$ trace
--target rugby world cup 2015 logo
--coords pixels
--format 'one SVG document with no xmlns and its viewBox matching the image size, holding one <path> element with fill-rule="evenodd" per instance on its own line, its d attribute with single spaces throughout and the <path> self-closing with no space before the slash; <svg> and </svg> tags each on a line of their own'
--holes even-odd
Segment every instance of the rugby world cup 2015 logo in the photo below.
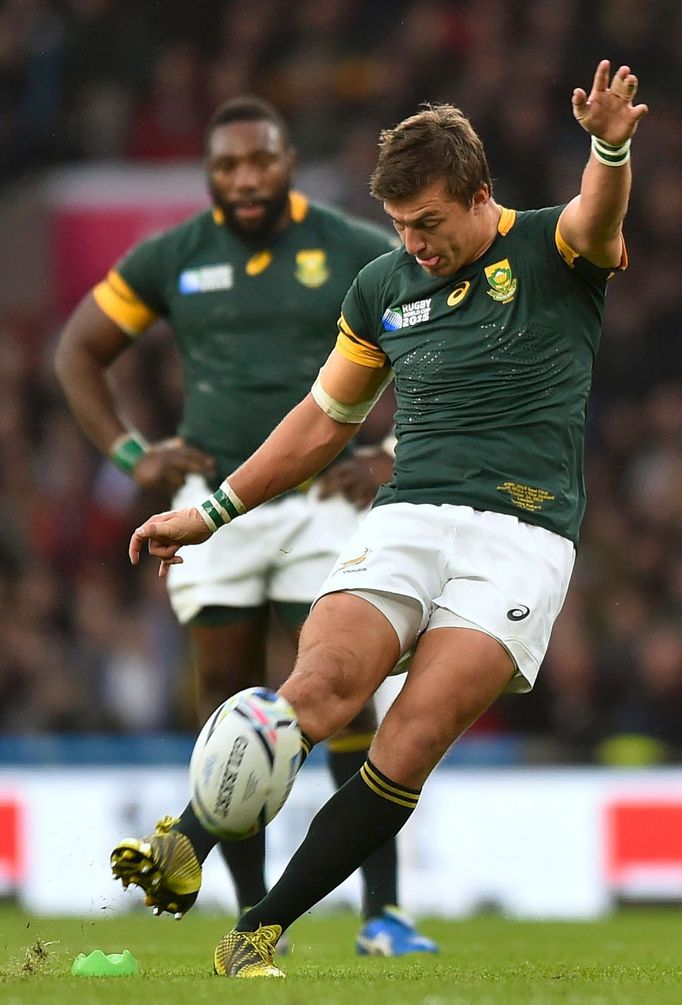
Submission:
<svg viewBox="0 0 682 1005">
<path fill-rule="evenodd" d="M 517 290 L 517 280 L 513 275 L 508 259 L 504 259 L 485 268 L 484 272 L 491 289 L 486 291 L 488 295 L 497 302 L 506 303 L 512 300 Z"/>
<path fill-rule="evenodd" d="M 387 332 L 410 328 L 428 321 L 430 317 L 431 305 L 431 298 L 405 303 L 396 308 L 389 308 L 382 314 L 382 325 Z"/>
<path fill-rule="evenodd" d="M 396 309 L 387 309 L 384 313 L 382 317 L 383 326 L 386 331 L 393 331 L 401 329 L 403 326 L 403 320 L 400 308 Z"/>
</svg>

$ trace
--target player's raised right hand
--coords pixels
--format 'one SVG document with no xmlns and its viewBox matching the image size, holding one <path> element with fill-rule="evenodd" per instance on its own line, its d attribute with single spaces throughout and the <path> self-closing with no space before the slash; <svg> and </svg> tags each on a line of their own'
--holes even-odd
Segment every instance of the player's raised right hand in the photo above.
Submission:
<svg viewBox="0 0 682 1005">
<path fill-rule="evenodd" d="M 138 564 L 145 540 L 151 556 L 161 559 L 159 577 L 164 578 L 172 564 L 181 564 L 183 560 L 177 553 L 183 545 L 203 543 L 211 536 L 211 532 L 195 507 L 186 509 L 166 512 L 152 516 L 133 532 L 129 546 L 129 556 L 132 564 Z"/>
</svg>

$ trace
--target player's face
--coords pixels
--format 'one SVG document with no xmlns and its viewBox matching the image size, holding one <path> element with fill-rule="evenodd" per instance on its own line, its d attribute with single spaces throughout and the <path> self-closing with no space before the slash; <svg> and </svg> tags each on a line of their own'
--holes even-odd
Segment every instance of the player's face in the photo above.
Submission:
<svg viewBox="0 0 682 1005">
<path fill-rule="evenodd" d="M 386 200 L 383 205 L 393 224 L 405 249 L 430 276 L 449 276 L 481 255 L 491 241 L 489 216 L 483 211 L 490 198 L 487 186 L 481 186 L 469 208 L 448 193 L 444 180 L 439 180 L 426 187 L 414 196 L 404 200 Z"/>
<path fill-rule="evenodd" d="M 209 190 L 215 206 L 223 211 L 227 225 L 239 238 L 254 239 L 267 237 L 285 224 L 288 218 L 288 198 L 294 154 L 285 144 L 279 130 L 272 122 L 256 121 L 233 122 L 216 127 L 209 136 L 207 160 Z"/>
</svg>

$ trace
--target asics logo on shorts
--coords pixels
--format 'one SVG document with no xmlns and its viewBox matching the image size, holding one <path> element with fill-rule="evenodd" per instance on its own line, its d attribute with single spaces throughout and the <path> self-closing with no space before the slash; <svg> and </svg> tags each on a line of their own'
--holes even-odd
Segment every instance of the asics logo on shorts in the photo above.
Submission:
<svg viewBox="0 0 682 1005">
<path fill-rule="evenodd" d="M 530 613 L 530 608 L 522 605 L 507 611 L 507 618 L 511 621 L 520 621 L 525 619 Z"/>
</svg>

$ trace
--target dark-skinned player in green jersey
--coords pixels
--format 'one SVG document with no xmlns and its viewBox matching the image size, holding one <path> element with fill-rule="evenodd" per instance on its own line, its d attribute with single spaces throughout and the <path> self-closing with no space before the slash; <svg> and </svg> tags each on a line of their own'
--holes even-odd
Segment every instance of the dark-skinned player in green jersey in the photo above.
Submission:
<svg viewBox="0 0 682 1005">
<path fill-rule="evenodd" d="M 466 117 L 452 105 L 428 107 L 382 134 L 372 188 L 396 228 L 403 246 L 363 268 L 345 298 L 337 343 L 310 392 L 245 464 L 236 469 L 203 506 L 153 516 L 134 532 L 130 559 L 136 563 L 145 544 L 167 573 L 182 546 L 208 541 L 217 527 L 309 476 L 349 442 L 391 370 L 395 378 L 397 443 L 393 477 L 340 556 L 303 627 L 295 670 L 280 690 L 296 709 L 306 746 L 322 741 L 354 716 L 404 651 L 416 648 L 406 682 L 377 732 L 364 765 L 317 813 L 304 840 L 275 886 L 219 943 L 213 957 L 217 974 L 238 977 L 281 976 L 272 952 L 280 933 L 351 873 L 365 857 L 402 828 L 417 805 L 422 785 L 448 748 L 504 690 L 531 690 L 569 584 L 585 501 L 582 468 L 585 415 L 608 278 L 626 264 L 622 230 L 631 186 L 630 141 L 647 107 L 633 104 L 638 80 L 625 65 L 614 72 L 606 59 L 598 64 L 590 94 L 576 87 L 571 101 L 575 119 L 591 136 L 591 151 L 576 197 L 563 206 L 516 213 L 495 203 L 483 145 Z M 188 840 L 202 844 L 201 828 L 187 821 Z"/>
<path fill-rule="evenodd" d="M 135 246 L 83 300 L 64 327 L 56 355 L 57 371 L 75 417 L 94 443 L 142 486 L 174 492 L 174 507 L 198 505 L 218 482 L 214 475 L 243 463 L 307 390 L 332 347 L 341 299 L 358 269 L 397 243 L 387 232 L 307 199 L 290 187 L 294 158 L 284 122 L 272 106 L 250 97 L 230 100 L 216 112 L 207 129 L 206 165 L 213 207 Z M 197 674 L 199 717 L 203 722 L 228 694 L 263 681 L 268 620 L 274 614 L 289 639 L 292 663 L 300 627 L 319 588 L 343 544 L 392 467 L 390 456 L 378 450 L 369 458 L 349 456 L 331 468 L 316 484 L 301 486 L 251 514 L 184 565 L 177 565 L 168 579 L 169 597 L 179 621 L 188 627 Z M 168 321 L 182 361 L 185 397 L 178 438 L 150 445 L 124 424 L 106 380 L 106 369 L 160 316 Z M 436 950 L 398 907 L 396 841 L 392 838 L 362 866 L 364 924 L 356 939 L 358 952 L 388 955 Z M 194 858 L 188 863 L 170 817 L 162 821 L 147 841 L 164 864 L 166 883 L 147 897 L 151 907 L 181 916 L 194 903 L 201 881 L 201 867 Z M 370 699 L 328 744 L 329 767 L 338 786 L 354 775 L 364 761 L 377 723 Z M 265 841 L 262 833 L 241 842 L 223 842 L 220 848 L 234 879 L 240 912 L 265 896 Z M 140 876 L 138 841 L 118 848 L 111 859 L 115 874 L 130 883 Z"/>
</svg>

